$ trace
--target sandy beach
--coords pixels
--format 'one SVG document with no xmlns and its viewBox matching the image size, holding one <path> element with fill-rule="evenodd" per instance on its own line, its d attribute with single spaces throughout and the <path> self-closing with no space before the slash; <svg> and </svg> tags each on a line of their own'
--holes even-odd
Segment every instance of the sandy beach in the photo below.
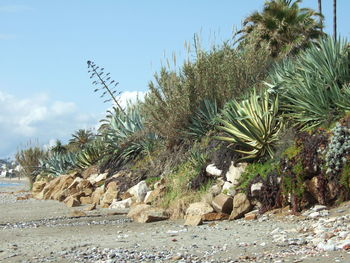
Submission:
<svg viewBox="0 0 350 263">
<path fill-rule="evenodd" d="M 26 200 L 15 200 L 20 196 L 25 196 L 28 192 L 16 192 L 20 190 L 27 190 L 26 184 L 12 186 L 0 194 L 0 262 L 107 262 L 111 263 L 116 262 L 277 262 L 350 262 L 350 256 L 346 251 L 322 252 L 303 242 L 303 235 L 296 230 L 302 225 L 306 226 L 314 221 L 297 218 L 292 216 L 279 218 L 264 216 L 254 221 L 237 220 L 208 223 L 197 227 L 183 227 L 183 220 L 175 221 L 168 221 L 146 224 L 133 223 L 129 219 L 113 210 L 109 209 L 99 209 L 88 212 L 83 217 L 76 212 L 83 211 L 83 207 L 73 209 L 66 207 L 63 203 L 30 199 Z M 281 232 L 285 232 L 288 238 L 288 242 L 276 242 L 274 232 Z M 342 215 L 346 215 L 350 212 L 349 208 L 341 210 Z M 339 210 L 330 211 L 330 216 L 335 214 L 339 215 Z"/>
</svg>

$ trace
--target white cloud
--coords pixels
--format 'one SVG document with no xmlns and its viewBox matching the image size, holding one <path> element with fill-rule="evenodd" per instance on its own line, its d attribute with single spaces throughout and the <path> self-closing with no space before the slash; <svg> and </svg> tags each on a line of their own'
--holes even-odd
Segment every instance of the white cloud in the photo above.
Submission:
<svg viewBox="0 0 350 263">
<path fill-rule="evenodd" d="M 66 102 L 56 101 L 56 103 L 55 101 L 51 107 L 51 110 L 57 115 L 61 115 L 68 114 L 72 112 L 75 112 L 77 109 L 75 104 L 71 102 Z"/>
<path fill-rule="evenodd" d="M 45 94 L 38 94 L 29 98 L 22 99 L 0 91 L 0 158 L 6 157 L 10 154 L 14 153 L 19 145 L 24 145 L 28 140 L 39 139 L 40 143 L 46 143 L 51 139 L 57 139 L 66 140 L 76 130 L 80 128 L 87 128 L 94 127 L 101 116 L 94 114 L 87 114 L 78 111 L 78 107 L 73 102 L 53 101 Z"/>
<path fill-rule="evenodd" d="M 133 103 L 137 101 L 138 100 L 143 101 L 146 94 L 146 92 L 134 91 L 126 91 L 121 94 L 118 99 L 118 103 L 124 108 L 126 107 L 128 103 Z"/>
</svg>

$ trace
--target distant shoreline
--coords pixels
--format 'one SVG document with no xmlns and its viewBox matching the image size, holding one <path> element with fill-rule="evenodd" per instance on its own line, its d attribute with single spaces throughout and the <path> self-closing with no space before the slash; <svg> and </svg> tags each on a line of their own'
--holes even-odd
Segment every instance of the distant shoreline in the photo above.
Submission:
<svg viewBox="0 0 350 263">
<path fill-rule="evenodd" d="M 11 178 L 13 179 L 5 178 L 0 178 L 0 188 L 0 192 L 12 192 L 22 190 L 27 190 L 29 189 L 28 185 L 28 179 L 26 178 Z M 5 184 L 6 185 L 2 185 L 1 183 Z"/>
<path fill-rule="evenodd" d="M 23 177 L 16 177 L 12 178 L 4 177 L 0 177 L 0 182 L 27 182 L 28 180 L 27 178 Z"/>
</svg>

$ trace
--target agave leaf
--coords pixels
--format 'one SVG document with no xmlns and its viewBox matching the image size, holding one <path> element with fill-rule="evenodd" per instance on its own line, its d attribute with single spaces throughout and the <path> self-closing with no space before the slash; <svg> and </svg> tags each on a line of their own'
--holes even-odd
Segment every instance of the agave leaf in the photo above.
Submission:
<svg viewBox="0 0 350 263">
<path fill-rule="evenodd" d="M 254 90 L 248 99 L 240 102 L 232 101 L 227 104 L 222 114 L 222 118 L 220 120 L 221 126 L 218 126 L 219 129 L 225 132 L 228 136 L 215 136 L 216 139 L 230 142 L 235 146 L 235 150 L 243 155 L 243 159 L 255 159 L 268 156 L 273 157 L 273 150 L 278 140 L 279 134 L 283 127 L 283 121 L 278 115 L 279 108 L 278 105 L 278 97 L 271 97 L 267 91 L 263 91 L 259 94 Z"/>
</svg>

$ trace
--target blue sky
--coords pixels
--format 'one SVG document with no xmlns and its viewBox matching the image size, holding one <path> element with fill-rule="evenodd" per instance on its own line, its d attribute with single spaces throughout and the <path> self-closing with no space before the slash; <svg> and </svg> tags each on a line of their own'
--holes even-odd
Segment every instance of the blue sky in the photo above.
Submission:
<svg viewBox="0 0 350 263">
<path fill-rule="evenodd" d="M 223 0 L 219 1 L 209 0 L 183 0 L 171 1 L 151 0 L 147 1 L 91 0 L 0 0 L 0 49 L 1 53 L 0 72 L 0 158 L 6 157 L 12 154 L 29 140 L 37 140 L 44 145 L 54 138 L 66 140 L 75 129 L 95 126 L 108 106 L 94 92 L 87 71 L 86 61 L 89 59 L 106 68 L 115 80 L 120 81 L 119 90 L 126 92 L 123 98 L 132 97 L 138 92 L 144 92 L 155 71 L 159 70 L 162 61 L 174 52 L 181 58 L 184 53 L 184 43 L 193 39 L 194 33 L 200 33 L 204 46 L 214 41 L 218 43 L 231 37 L 234 27 L 240 27 L 242 19 L 255 10 L 261 10 L 264 0 Z M 346 13 L 350 8 L 350 0 L 338 0 L 338 32 L 345 37 L 349 37 L 350 30 Z M 326 32 L 332 32 L 332 0 L 323 1 L 323 8 L 326 19 Z M 317 0 L 304 0 L 302 6 L 317 8 Z"/>
</svg>

